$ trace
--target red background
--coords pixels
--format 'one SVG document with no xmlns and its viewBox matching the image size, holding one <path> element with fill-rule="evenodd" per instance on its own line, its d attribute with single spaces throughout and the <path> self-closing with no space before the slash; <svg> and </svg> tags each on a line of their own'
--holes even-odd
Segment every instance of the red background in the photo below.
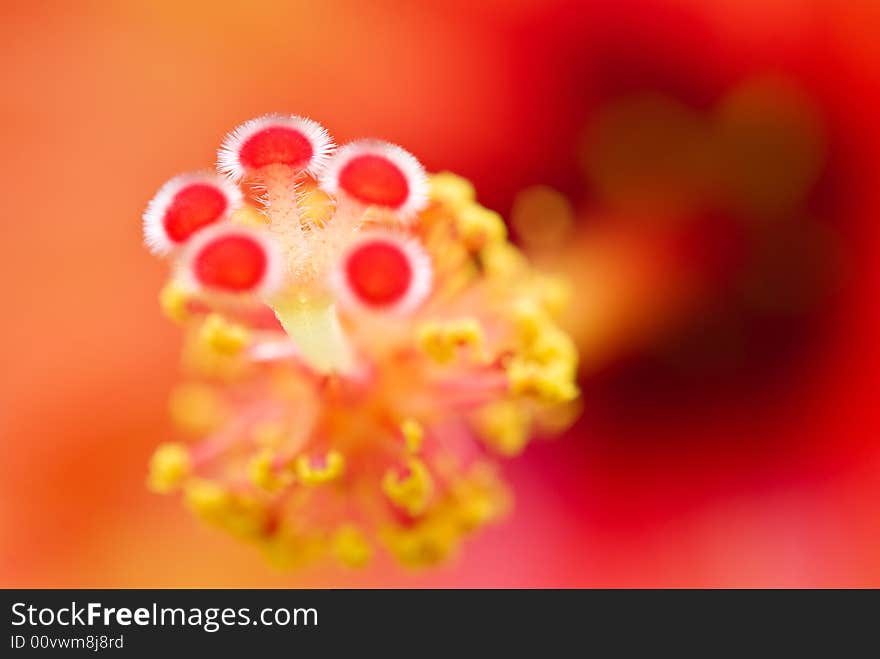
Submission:
<svg viewBox="0 0 880 659">
<path fill-rule="evenodd" d="M 875 3 L 826 0 L 517 0 L 418 2 L 3 3 L 2 44 L 3 246 L 0 275 L 5 283 L 0 388 L 0 586 L 880 586 L 880 440 L 877 405 L 880 170 L 880 14 Z M 471 542 L 459 560 L 435 571 L 408 572 L 384 562 L 362 573 L 324 567 L 289 574 L 268 568 L 255 551 L 198 524 L 171 498 L 151 496 L 144 487 L 145 465 L 154 446 L 169 437 L 165 396 L 177 377 L 179 330 L 161 317 L 155 300 L 166 271 L 141 247 L 140 213 L 157 186 L 177 172 L 209 166 L 223 132 L 246 118 L 275 110 L 317 118 L 339 141 L 373 135 L 404 144 L 432 170 L 449 169 L 474 180 L 481 201 L 507 215 L 524 187 L 547 183 L 566 193 L 578 211 L 575 257 L 604 252 L 590 243 L 596 227 L 627 256 L 612 260 L 625 272 L 641 265 L 628 246 L 655 235 L 657 225 L 632 220 L 628 204 L 613 209 L 581 167 L 585 126 L 619 99 L 650 91 L 704 116 L 738 85 L 765 75 L 783 79 L 807 99 L 825 135 L 822 164 L 802 212 L 821 223 L 818 257 L 790 265 L 791 241 L 804 234 L 794 221 L 757 269 L 749 270 L 756 241 L 741 240 L 742 217 L 728 211 L 688 222 L 677 264 L 701 290 L 698 302 L 672 312 L 681 280 L 671 276 L 629 296 L 627 305 L 676 319 L 663 333 L 643 318 L 637 340 L 596 348 L 582 335 L 584 416 L 562 439 L 536 444 L 505 466 L 518 498 L 514 517 Z M 784 291 L 823 289 L 795 314 L 756 313 L 726 286 L 746 270 L 773 301 L 779 272 Z M 758 167 L 767 153 L 757 152 L 744 168 Z M 660 214 L 650 203 L 639 214 Z"/>
</svg>

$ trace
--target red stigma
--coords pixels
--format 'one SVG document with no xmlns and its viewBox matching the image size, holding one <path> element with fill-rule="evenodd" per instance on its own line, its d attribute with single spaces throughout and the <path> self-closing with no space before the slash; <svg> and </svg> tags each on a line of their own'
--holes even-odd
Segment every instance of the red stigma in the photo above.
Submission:
<svg viewBox="0 0 880 659">
<path fill-rule="evenodd" d="M 243 292 L 256 288 L 263 278 L 268 267 L 267 258 L 264 249 L 256 240 L 244 235 L 225 235 L 209 242 L 195 257 L 193 269 L 196 278 L 203 286 L 235 292 Z"/>
<path fill-rule="evenodd" d="M 409 194 L 409 184 L 404 174 L 396 164 L 384 156 L 369 154 L 363 154 L 355 157 L 345 164 L 339 174 L 339 187 L 351 196 L 363 203 L 397 208 L 405 203 Z"/>
<path fill-rule="evenodd" d="M 227 210 L 228 200 L 221 190 L 214 185 L 207 183 L 194 183 L 183 188 L 175 194 L 162 219 L 163 226 L 169 238 L 176 243 L 183 243 L 194 233 L 200 229 L 219 220 Z"/>
<path fill-rule="evenodd" d="M 412 268 L 406 255 L 398 246 L 392 243 L 375 241 L 364 244 L 355 249 L 348 258 L 345 265 L 345 272 L 349 285 L 360 300 L 368 305 L 379 307 L 395 303 L 405 295 L 411 284 L 413 276 Z"/>
<path fill-rule="evenodd" d="M 307 166 L 313 155 L 314 150 L 310 141 L 298 130 L 285 126 L 270 126 L 259 131 L 246 140 L 239 150 L 238 159 L 246 169 L 253 170 L 274 164 L 279 164 L 295 167 L 303 168 Z"/>
</svg>

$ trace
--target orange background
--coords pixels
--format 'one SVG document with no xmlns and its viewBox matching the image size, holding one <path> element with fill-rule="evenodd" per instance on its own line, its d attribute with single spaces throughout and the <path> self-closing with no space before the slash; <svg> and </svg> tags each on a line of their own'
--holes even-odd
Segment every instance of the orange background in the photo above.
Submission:
<svg viewBox="0 0 880 659">
<path fill-rule="evenodd" d="M 2 101 L 3 258 L 0 273 L 5 284 L 0 387 L 0 586 L 880 586 L 880 438 L 877 409 L 880 206 L 880 13 L 875 2 L 806 0 L 517 0 L 418 2 L 4 2 L 0 25 Z M 583 174 L 584 127 L 619 98 L 650 91 L 704 115 L 742 81 L 776 75 L 798 88 L 818 114 L 826 146 L 819 176 L 803 213 L 822 222 L 821 258 L 789 271 L 787 238 L 771 244 L 770 268 L 757 269 L 757 288 L 774 292 L 767 274 L 781 271 L 805 286 L 832 261 L 839 276 L 822 281 L 830 291 L 805 311 L 785 318 L 740 312 L 718 274 L 741 273 L 753 251 L 709 220 L 710 259 L 703 241 L 684 253 L 701 294 L 683 311 L 660 303 L 656 314 L 677 318 L 661 335 L 642 317 L 637 341 L 604 344 L 595 358 L 585 337 L 584 416 L 564 438 L 539 443 L 505 466 L 518 498 L 514 517 L 468 544 L 460 560 L 435 571 L 409 573 L 384 562 L 363 573 L 325 567 L 285 574 L 266 567 L 256 552 L 194 522 L 173 498 L 155 497 L 144 488 L 145 466 L 154 446 L 169 437 L 165 396 L 177 377 L 179 331 L 161 317 L 155 300 L 166 271 L 141 246 L 140 213 L 158 185 L 175 173 L 209 166 L 223 133 L 244 119 L 271 111 L 294 112 L 319 119 L 339 141 L 373 135 L 404 144 L 432 170 L 450 169 L 474 180 L 482 203 L 509 215 L 519 189 L 549 183 L 570 197 L 579 217 L 565 263 L 606 255 L 626 273 L 641 266 L 631 246 L 656 234 L 655 225 L 632 221 L 627 203 L 612 211 L 595 179 Z M 685 288 L 675 278 L 629 293 L 629 308 L 650 308 Z M 624 202 L 641 194 L 637 185 L 624 188 Z M 732 344 L 703 329 L 719 325 Z M 767 154 L 757 152 L 745 167 L 758 167 Z M 661 215 L 649 202 L 637 214 Z M 742 226 L 735 212 L 725 226 Z"/>
</svg>

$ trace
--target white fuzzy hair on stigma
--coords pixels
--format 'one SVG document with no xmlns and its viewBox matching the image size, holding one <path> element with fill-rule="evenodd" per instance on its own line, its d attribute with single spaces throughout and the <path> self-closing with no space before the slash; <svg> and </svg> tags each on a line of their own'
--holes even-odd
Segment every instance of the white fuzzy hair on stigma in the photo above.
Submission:
<svg viewBox="0 0 880 659">
<path fill-rule="evenodd" d="M 401 147 L 384 141 L 372 139 L 365 139 L 348 143 L 341 147 L 330 160 L 320 178 L 320 185 L 323 190 L 336 198 L 345 192 L 339 186 L 339 177 L 345 166 L 355 158 L 366 155 L 374 155 L 388 160 L 400 170 L 407 183 L 407 199 L 399 206 L 393 209 L 401 218 L 409 218 L 424 208 L 428 201 L 428 182 L 425 170 L 421 164 L 412 154 Z"/>
<path fill-rule="evenodd" d="M 239 156 L 241 149 L 248 140 L 259 132 L 274 127 L 283 127 L 291 129 L 303 135 L 312 146 L 312 155 L 303 171 L 316 178 L 336 149 L 335 145 L 327 130 L 314 120 L 296 115 L 274 113 L 251 119 L 241 124 L 228 133 L 218 151 L 217 170 L 235 182 L 242 180 L 248 173 L 248 169 L 242 164 Z"/>
<path fill-rule="evenodd" d="M 224 224 L 210 227 L 200 232 L 189 241 L 182 252 L 178 267 L 177 277 L 184 289 L 192 293 L 205 292 L 233 297 L 250 294 L 263 298 L 271 296 L 284 285 L 285 271 L 282 255 L 269 234 L 262 230 L 230 224 Z M 249 291 L 234 293 L 204 286 L 198 280 L 194 271 L 194 265 L 201 252 L 212 243 L 228 236 L 240 236 L 253 240 L 261 247 L 266 258 L 266 268 L 260 281 Z"/>
<path fill-rule="evenodd" d="M 407 314 L 415 310 L 430 294 L 433 281 L 433 270 L 430 257 L 418 241 L 407 236 L 384 230 L 369 230 L 362 233 L 343 253 L 329 278 L 330 284 L 340 303 L 347 308 L 364 311 L 389 313 L 399 315 Z M 379 307 L 364 302 L 349 284 L 347 276 L 347 262 L 351 255 L 361 247 L 373 243 L 381 243 L 393 245 L 401 251 L 410 267 L 412 275 L 409 287 L 400 300 L 392 304 Z"/>
<path fill-rule="evenodd" d="M 144 241 L 149 250 L 156 255 L 164 256 L 181 245 L 169 236 L 164 224 L 164 219 L 169 207 L 178 193 L 193 184 L 206 184 L 216 187 L 226 199 L 227 205 L 225 212 L 217 221 L 223 221 L 243 205 L 242 193 L 236 185 L 212 172 L 194 172 L 176 176 L 163 184 L 148 204 L 143 216 Z M 205 227 L 197 230 L 197 232 L 203 231 Z"/>
</svg>

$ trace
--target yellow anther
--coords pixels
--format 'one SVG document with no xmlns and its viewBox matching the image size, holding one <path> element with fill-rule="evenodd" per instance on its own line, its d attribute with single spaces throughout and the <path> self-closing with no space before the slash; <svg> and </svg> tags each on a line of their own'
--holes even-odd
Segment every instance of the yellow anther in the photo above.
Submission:
<svg viewBox="0 0 880 659">
<path fill-rule="evenodd" d="M 148 481 L 149 487 L 154 491 L 160 493 L 170 492 L 178 488 L 191 471 L 191 465 L 188 450 L 181 444 L 167 443 L 159 446 L 153 455 L 150 463 Z"/>
<path fill-rule="evenodd" d="M 478 347 L 482 347 L 485 339 L 482 327 L 477 319 L 471 318 L 465 318 L 449 322 L 446 329 L 450 340 L 457 346 Z"/>
<path fill-rule="evenodd" d="M 325 554 L 327 543 L 322 534 L 315 534 L 283 532 L 265 537 L 258 538 L 258 543 L 267 561 L 276 568 L 285 570 L 302 567 Z"/>
<path fill-rule="evenodd" d="M 256 539 L 265 535 L 265 525 L 267 517 L 266 510 L 252 501 L 235 499 L 234 504 L 226 515 L 215 521 L 207 520 L 217 524 L 228 532 L 236 536 L 249 539 Z"/>
<path fill-rule="evenodd" d="M 418 339 L 420 347 L 426 354 L 439 363 L 448 363 L 454 359 L 458 348 L 472 348 L 477 361 L 486 359 L 484 352 L 485 336 L 480 322 L 473 318 L 463 318 L 443 323 L 432 321 L 426 322 L 418 329 Z"/>
<path fill-rule="evenodd" d="M 495 469 L 486 464 L 478 465 L 471 469 L 464 482 L 463 492 L 457 487 L 454 491 L 459 500 L 467 502 L 463 511 L 464 521 L 470 530 L 492 521 L 500 519 L 509 513 L 512 508 L 513 500 L 510 492 L 498 475 Z"/>
<path fill-rule="evenodd" d="M 515 358 L 509 362 L 506 369 L 511 389 L 514 394 L 533 395 L 538 393 L 536 382 L 539 376 L 540 365 L 533 363 L 521 358 Z"/>
<path fill-rule="evenodd" d="M 498 481 L 496 477 L 485 477 L 471 474 L 452 485 L 452 495 L 455 505 L 455 513 L 460 527 L 467 531 L 473 531 L 502 516 L 510 509 L 510 498 L 508 493 Z"/>
<path fill-rule="evenodd" d="M 488 445 L 503 455 L 508 456 L 519 455 L 529 441 L 530 419 L 528 414 L 522 406 L 513 401 L 501 401 L 487 406 L 480 411 L 477 418 L 477 428 L 480 435 Z"/>
<path fill-rule="evenodd" d="M 371 548 L 362 532 L 356 527 L 352 525 L 343 525 L 334 533 L 331 543 L 333 552 L 339 561 L 348 567 L 357 568 L 362 567 L 368 564 L 372 556 Z"/>
<path fill-rule="evenodd" d="M 522 341 L 528 343 L 537 339 L 550 325 L 547 315 L 535 304 L 529 300 L 520 300 L 515 306 L 513 311 L 516 327 Z"/>
<path fill-rule="evenodd" d="M 435 565 L 446 559 L 458 545 L 462 532 L 454 519 L 445 511 L 439 513 L 411 528 L 394 527 L 386 528 L 382 533 L 382 539 L 387 548 L 403 565 L 413 568 L 422 568 Z"/>
<path fill-rule="evenodd" d="M 254 456 L 248 463 L 248 472 L 249 478 L 253 484 L 260 488 L 267 490 L 272 490 L 275 486 L 275 481 L 272 468 L 273 453 L 268 450 L 263 450 Z"/>
<path fill-rule="evenodd" d="M 483 526 L 499 516 L 499 507 L 493 499 L 488 493 L 480 491 L 473 491 L 463 498 L 459 505 L 457 512 L 460 524 L 465 530 L 470 531 L 477 529 Z"/>
<path fill-rule="evenodd" d="M 537 393 L 537 388 L 536 381 L 539 377 L 540 365 L 522 358 L 514 358 L 507 365 L 506 370 L 512 393 L 516 394 L 533 395 Z"/>
<path fill-rule="evenodd" d="M 579 395 L 575 383 L 577 364 L 577 349 L 571 338 L 553 323 L 543 309 L 530 301 L 523 301 L 514 310 L 514 320 L 521 344 L 517 356 L 508 366 L 509 378 L 513 392 L 536 396 L 548 402 L 567 402 Z"/>
<path fill-rule="evenodd" d="M 283 469 L 276 469 L 274 464 L 276 455 L 271 449 L 263 449 L 252 458 L 248 465 L 248 474 L 252 483 L 263 490 L 274 492 L 290 484 L 293 480 L 293 475 L 290 471 Z"/>
<path fill-rule="evenodd" d="M 498 243 L 505 240 L 507 235 L 506 225 L 500 215 L 475 203 L 463 206 L 459 209 L 456 216 L 456 220 L 458 231 L 463 242 L 470 250 L 477 251 L 489 244 Z"/>
<path fill-rule="evenodd" d="M 177 322 L 184 322 L 188 317 L 187 304 L 188 298 L 187 294 L 183 287 L 175 281 L 171 280 L 161 289 L 159 297 L 160 306 L 166 317 Z"/>
<path fill-rule="evenodd" d="M 225 355 L 236 355 L 250 342 L 250 332 L 244 327 L 227 321 L 219 314 L 211 314 L 206 318 L 199 331 L 199 340 L 206 346 L 214 352 Z"/>
<path fill-rule="evenodd" d="M 424 437 L 424 429 L 416 420 L 409 418 L 403 421 L 400 427 L 407 449 L 411 453 L 418 453 L 421 449 Z"/>
<path fill-rule="evenodd" d="M 453 208 L 473 201 L 475 197 L 475 191 L 473 185 L 465 179 L 449 172 L 441 172 L 430 176 L 430 198 Z"/>
<path fill-rule="evenodd" d="M 456 550 L 464 536 L 478 528 L 504 515 L 510 509 L 510 497 L 493 470 L 482 468 L 478 465 L 467 474 L 454 480 L 445 496 L 432 507 L 430 511 L 413 525 L 405 526 L 390 526 L 380 530 L 380 536 L 385 546 L 403 565 L 419 568 L 434 565 L 441 562 Z"/>
<path fill-rule="evenodd" d="M 517 248 L 506 241 L 488 242 L 479 252 L 480 260 L 484 271 L 487 276 L 502 279 L 515 276 L 518 271 L 526 269 L 526 260 Z"/>
<path fill-rule="evenodd" d="M 439 363 L 448 363 L 455 357 L 455 346 L 448 341 L 444 327 L 439 323 L 432 320 L 421 325 L 418 330 L 418 343 L 421 349 L 430 357 L 435 361 Z"/>
<path fill-rule="evenodd" d="M 307 485 L 318 485 L 331 482 L 340 478 L 344 471 L 345 463 L 344 456 L 336 450 L 330 450 L 324 458 L 323 465 L 316 466 L 308 456 L 304 455 L 299 456 L 295 463 L 295 471 L 296 475 L 301 482 Z"/>
<path fill-rule="evenodd" d="M 253 362 L 233 356 L 217 352 L 212 346 L 203 339 L 201 330 L 202 322 L 190 328 L 183 354 L 183 363 L 186 370 L 213 380 L 221 381 L 226 383 L 238 380 L 249 370 L 253 368 Z"/>
<path fill-rule="evenodd" d="M 576 346 L 570 336 L 555 326 L 549 326 L 526 348 L 526 354 L 532 359 L 546 365 L 554 365 L 575 371 L 578 357 Z"/>
<path fill-rule="evenodd" d="M 225 489 L 216 483 L 208 480 L 199 479 L 192 482 L 185 487 L 185 501 L 192 510 L 206 519 L 210 519 L 222 514 L 228 507 L 231 498 Z"/>
<path fill-rule="evenodd" d="M 196 514 L 207 522 L 220 527 L 236 536 L 252 539 L 261 535 L 265 527 L 266 511 L 255 499 L 246 495 L 234 495 L 215 482 L 199 479 L 186 484 L 185 493 L 185 500 L 189 508 Z"/>
<path fill-rule="evenodd" d="M 507 367 L 507 372 L 512 392 L 516 394 L 534 396 L 548 403 L 559 403 L 568 402 L 576 398 L 579 392 L 574 380 L 574 370 L 565 364 L 543 364 L 518 358 L 511 360 Z"/>
<path fill-rule="evenodd" d="M 197 435 L 205 435 L 215 430 L 225 421 L 226 413 L 223 403 L 213 389 L 205 385 L 193 383 L 179 385 L 173 389 L 169 402 L 171 417 L 175 424 L 183 431 Z"/>
<path fill-rule="evenodd" d="M 537 277 L 534 283 L 536 294 L 544 309 L 554 318 L 558 318 L 562 315 L 571 299 L 573 292 L 570 283 L 566 280 L 560 277 L 546 275 Z"/>
<path fill-rule="evenodd" d="M 426 509 L 433 491 L 433 480 L 425 464 L 418 458 L 412 457 L 407 460 L 408 473 L 402 477 L 393 469 L 386 472 L 382 481 L 382 489 L 391 501 L 406 512 L 413 516 L 421 515 Z"/>
</svg>

